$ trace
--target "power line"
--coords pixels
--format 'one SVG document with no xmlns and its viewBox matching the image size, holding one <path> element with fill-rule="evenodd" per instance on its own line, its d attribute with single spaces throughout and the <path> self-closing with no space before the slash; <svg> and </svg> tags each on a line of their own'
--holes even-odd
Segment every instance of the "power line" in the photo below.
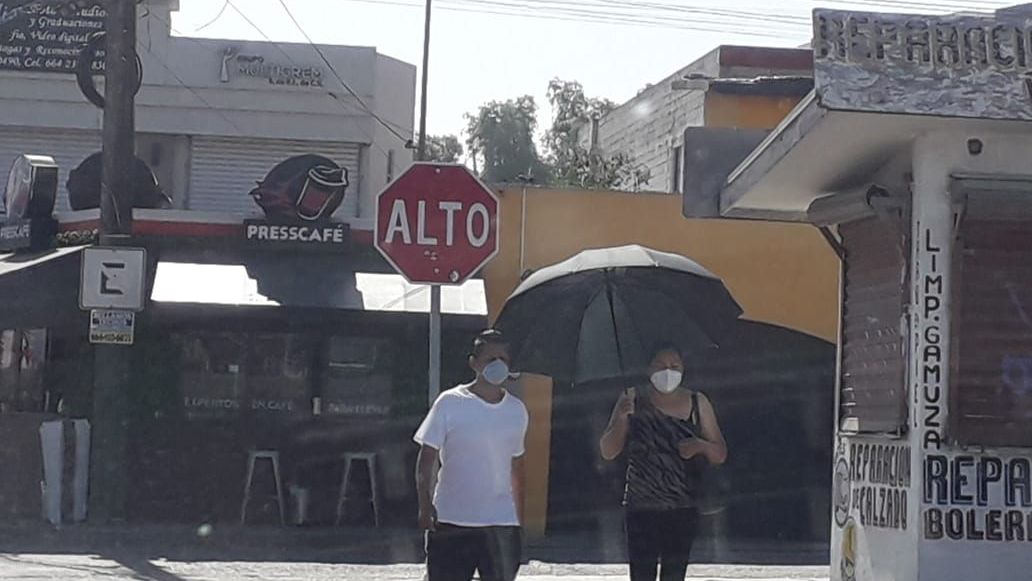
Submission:
<svg viewBox="0 0 1032 581">
<path fill-rule="evenodd" d="M 353 90 L 336 69 L 320 47 L 314 42 L 294 15 L 284 0 L 279 0 L 280 4 L 297 29 L 305 38 L 339 82 L 342 87 L 358 102 L 360 106 L 382 126 L 402 142 L 407 143 L 411 141 L 411 136 L 408 137 L 404 136 L 385 121 L 374 111 L 369 107 L 357 92 Z"/>
<path fill-rule="evenodd" d="M 955 11 L 969 11 L 986 13 L 1007 5 L 1007 2 L 978 2 L 974 0 L 960 1 L 946 0 L 938 2 L 915 0 L 896 1 L 888 0 L 822 0 L 830 4 L 842 4 L 867 6 L 875 8 L 909 9 L 927 11 L 932 10 L 940 13 Z"/>
<path fill-rule="evenodd" d="M 721 33 L 737 33 L 769 38 L 780 38 L 781 36 L 768 30 L 743 30 L 743 26 L 750 28 L 757 27 L 756 23 L 742 22 L 735 22 L 725 19 L 708 20 L 696 17 L 692 18 L 662 16 L 640 11 L 631 13 L 608 10 L 593 10 L 559 6 L 521 4 L 509 2 L 478 0 L 445 0 L 448 4 L 441 7 L 446 10 L 475 12 L 549 20 L 559 20 L 658 28 L 666 28 Z"/>
<path fill-rule="evenodd" d="M 196 97 L 207 108 L 215 112 L 232 127 L 243 134 L 244 131 L 220 109 L 216 107 L 195 89 L 190 86 L 156 53 L 148 47 L 144 46 L 142 42 L 138 42 L 138 45 L 149 53 L 167 72 L 173 76 L 180 85 Z"/>
<path fill-rule="evenodd" d="M 229 1 L 227 0 L 223 3 L 222 7 L 215 17 L 208 22 L 194 30 L 194 34 L 195 33 L 199 32 L 209 27 L 219 21 L 225 13 L 229 5 Z"/>
<path fill-rule="evenodd" d="M 301 65 L 283 48 L 281 44 L 273 40 L 231 0 L 227 0 L 228 5 L 269 43 L 275 46 L 280 53 L 295 66 Z M 399 135 L 388 126 L 392 125 L 402 131 L 412 131 L 410 129 L 388 122 L 375 113 L 359 98 L 355 95 L 361 106 L 359 110 L 372 116 L 382 125 L 386 125 L 389 131 L 403 141 L 408 142 L 410 138 Z M 327 91 L 328 96 L 345 106 L 350 106 L 331 91 Z M 347 90 L 354 95 L 350 88 L 342 80 L 332 65 L 328 65 L 333 73 L 337 76 Z M 325 62 L 327 60 L 314 44 L 310 42 Z M 377 145 L 378 149 L 386 155 L 385 151 Z M 366 135 L 370 140 L 375 143 L 373 137 Z"/>
<path fill-rule="evenodd" d="M 474 6 L 497 7 L 503 9 L 532 11 L 538 13 L 542 12 L 579 17 L 607 18 L 615 20 L 622 20 L 632 23 L 660 24 L 673 21 L 692 26 L 713 27 L 733 27 L 741 31 L 742 27 L 751 28 L 760 27 L 766 29 L 766 24 L 791 25 L 805 25 L 800 22 L 787 22 L 760 15 L 749 19 L 730 19 L 726 16 L 713 14 L 698 9 L 691 18 L 684 16 L 661 16 L 650 10 L 632 9 L 616 9 L 595 4 L 589 5 L 573 2 L 552 2 L 545 0 L 520 0 L 516 1 L 492 0 L 452 0 Z M 704 19 L 699 14 L 711 17 Z"/>
<path fill-rule="evenodd" d="M 709 6 L 676 4 L 667 2 L 627 0 L 439 0 L 438 7 L 443 10 L 529 18 L 664 28 L 697 30 L 709 32 L 735 33 L 764 37 L 782 38 L 810 25 L 810 17 L 801 15 L 781 15 L 751 10 L 729 9 Z M 826 0 L 835 4 L 859 5 L 941 12 L 970 10 L 983 12 L 1007 4 L 997 0 L 946 0 L 939 2 L 916 0 Z M 355 2 L 416 8 L 422 6 L 417 0 L 351 0 Z M 757 27 L 765 29 L 758 32 L 750 30 Z"/>
<path fill-rule="evenodd" d="M 174 27 L 170 21 L 158 16 L 156 13 L 151 15 L 170 27 L 168 28 L 179 37 L 185 40 L 196 44 L 205 48 L 210 48 L 198 39 L 185 35 Z M 241 14 L 250 25 L 260 34 L 267 39 L 268 43 L 273 45 L 295 66 L 301 66 L 277 43 L 268 38 L 262 30 L 245 16 Z M 362 128 L 360 124 L 355 126 L 369 141 L 370 145 L 380 152 L 386 159 L 391 155 L 376 142 L 375 138 Z M 173 74 L 182 85 L 193 93 L 200 99 L 205 102 L 202 96 L 195 92 L 187 85 L 165 64 L 159 61 L 159 63 Z M 334 101 L 354 112 L 355 108 L 340 100 L 338 96 L 331 91 L 325 91 Z M 236 9 L 230 0 L 229 3 L 230 7 Z M 242 132 L 239 127 L 236 128 Z"/>
<path fill-rule="evenodd" d="M 742 30 L 739 23 L 728 22 L 707 26 L 694 25 L 691 20 L 654 17 L 636 17 L 593 14 L 589 11 L 572 12 L 556 12 L 529 6 L 522 10 L 497 6 L 479 6 L 475 4 L 463 4 L 463 0 L 439 0 L 437 7 L 444 11 L 520 17 L 530 19 L 633 26 L 645 28 L 659 28 L 687 30 L 725 34 L 729 33 L 764 38 L 785 39 L 786 35 L 767 31 Z M 352 2 L 364 3 L 379 6 L 388 5 L 412 8 L 420 8 L 423 4 L 399 0 L 348 0 Z"/>
<path fill-rule="evenodd" d="M 567 11 L 577 11 L 600 16 L 621 17 L 625 16 L 659 18 L 656 12 L 663 12 L 679 14 L 690 14 L 694 17 L 687 21 L 722 25 L 739 24 L 752 24 L 756 22 L 762 22 L 782 24 L 801 24 L 805 19 L 798 16 L 784 16 L 758 12 L 701 7 L 696 7 L 673 4 L 624 0 L 520 0 L 516 7 L 539 9 L 561 9 Z M 498 0 L 467 0 L 472 3 L 506 5 L 511 5 L 512 0 L 505 2 Z M 717 17 L 717 20 L 700 20 L 698 16 Z"/>
</svg>

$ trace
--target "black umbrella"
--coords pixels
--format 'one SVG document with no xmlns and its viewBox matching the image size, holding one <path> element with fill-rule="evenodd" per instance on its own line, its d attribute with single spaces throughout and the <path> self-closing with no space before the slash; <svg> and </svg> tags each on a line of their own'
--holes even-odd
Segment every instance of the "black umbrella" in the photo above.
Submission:
<svg viewBox="0 0 1032 581">
<path fill-rule="evenodd" d="M 688 353 L 702 353 L 718 345 L 723 330 L 743 312 L 718 277 L 688 258 L 635 245 L 621 247 L 587 250 L 563 262 L 539 270 L 527 278 L 509 298 L 495 324 L 509 339 L 515 362 L 520 370 L 577 383 L 635 376 L 644 372 L 650 347 L 658 341 L 672 341 Z"/>
</svg>

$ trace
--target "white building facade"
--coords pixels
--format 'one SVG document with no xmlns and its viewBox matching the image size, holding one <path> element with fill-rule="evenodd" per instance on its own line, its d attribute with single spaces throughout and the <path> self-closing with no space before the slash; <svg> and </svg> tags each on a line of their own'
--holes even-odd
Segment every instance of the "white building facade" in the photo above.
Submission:
<svg viewBox="0 0 1032 581">
<path fill-rule="evenodd" d="M 178 0 L 147 0 L 139 9 L 137 49 L 143 66 L 142 86 L 136 98 L 137 155 L 149 164 L 176 209 L 247 216 L 261 211 L 248 194 L 276 164 L 296 154 L 324 155 L 348 170 L 349 183 L 345 200 L 333 217 L 360 229 L 372 229 L 376 194 L 413 159 L 406 143 L 413 135 L 416 67 L 378 53 L 375 48 L 201 39 L 173 35 L 171 16 L 178 8 Z M 73 72 L 75 52 L 84 37 L 103 22 L 102 1 L 71 15 L 50 11 L 28 14 L 19 2 L 0 4 L 0 26 L 8 38 L 0 38 L 0 184 L 6 183 L 11 160 L 23 153 L 51 155 L 61 169 L 57 211 L 69 210 L 66 186 L 68 173 L 85 158 L 101 149 L 102 112 L 81 95 Z"/>
</svg>

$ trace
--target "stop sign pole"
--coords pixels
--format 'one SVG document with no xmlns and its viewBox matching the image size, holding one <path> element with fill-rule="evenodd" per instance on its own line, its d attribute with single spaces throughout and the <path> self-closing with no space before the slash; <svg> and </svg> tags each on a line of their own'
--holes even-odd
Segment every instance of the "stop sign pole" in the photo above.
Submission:
<svg viewBox="0 0 1032 581">
<path fill-rule="evenodd" d="M 430 285 L 430 341 L 429 398 L 432 403 L 440 392 L 440 343 L 441 311 L 440 286 L 463 284 L 498 253 L 498 214 L 499 202 L 495 194 L 463 165 L 418 162 L 414 164 L 402 175 L 382 191 L 377 198 L 377 211 L 375 229 L 375 246 L 389 263 L 411 283 Z"/>
</svg>

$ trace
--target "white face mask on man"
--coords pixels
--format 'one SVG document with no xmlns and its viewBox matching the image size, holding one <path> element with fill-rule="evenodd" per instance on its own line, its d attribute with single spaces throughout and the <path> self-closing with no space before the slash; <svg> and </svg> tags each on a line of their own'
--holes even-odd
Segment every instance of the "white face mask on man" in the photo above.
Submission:
<svg viewBox="0 0 1032 581">
<path fill-rule="evenodd" d="M 680 386 L 683 376 L 681 371 L 674 369 L 664 369 L 654 372 L 650 377 L 650 381 L 655 388 L 662 393 L 669 394 L 676 390 Z"/>
<path fill-rule="evenodd" d="M 502 359 L 496 359 L 486 365 L 481 372 L 481 377 L 491 385 L 500 386 L 510 377 L 510 370 L 507 364 Z"/>
</svg>

